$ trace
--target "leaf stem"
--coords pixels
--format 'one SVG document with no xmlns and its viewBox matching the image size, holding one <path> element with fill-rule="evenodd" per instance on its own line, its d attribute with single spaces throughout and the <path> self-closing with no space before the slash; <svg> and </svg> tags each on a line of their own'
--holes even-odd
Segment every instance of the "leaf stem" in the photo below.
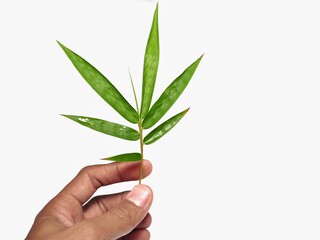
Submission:
<svg viewBox="0 0 320 240">
<path fill-rule="evenodd" d="M 140 119 L 138 123 L 140 136 L 140 153 L 141 153 L 140 168 L 139 183 L 140 185 L 142 180 L 143 174 L 143 165 L 144 153 L 143 155 L 144 149 L 143 136 L 143 132 L 142 123 L 141 125 L 142 120 Z"/>
</svg>

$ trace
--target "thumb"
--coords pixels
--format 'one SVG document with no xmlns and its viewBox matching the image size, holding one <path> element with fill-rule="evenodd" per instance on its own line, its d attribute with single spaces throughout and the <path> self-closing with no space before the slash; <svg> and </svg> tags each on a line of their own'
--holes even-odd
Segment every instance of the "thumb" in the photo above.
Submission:
<svg viewBox="0 0 320 240">
<path fill-rule="evenodd" d="M 103 226 L 104 230 L 104 234 L 103 234 L 106 239 L 117 239 L 128 234 L 144 219 L 148 212 L 151 206 L 153 198 L 153 194 L 151 188 L 146 185 L 140 184 L 132 189 L 127 195 L 123 201 L 118 205 L 110 210 L 105 214 L 96 219 L 98 225 Z"/>
</svg>

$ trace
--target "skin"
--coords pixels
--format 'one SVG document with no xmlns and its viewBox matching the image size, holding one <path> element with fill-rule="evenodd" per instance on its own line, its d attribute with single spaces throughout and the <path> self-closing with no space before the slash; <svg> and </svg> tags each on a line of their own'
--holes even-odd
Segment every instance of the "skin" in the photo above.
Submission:
<svg viewBox="0 0 320 240">
<path fill-rule="evenodd" d="M 74 179 L 44 207 L 36 217 L 34 223 L 25 240 L 117 240 L 146 240 L 150 239 L 150 234 L 147 229 L 151 224 L 151 216 L 148 212 L 151 206 L 153 198 L 152 190 L 146 185 L 141 184 L 136 186 L 129 192 L 124 192 L 107 195 L 92 197 L 98 188 L 112 184 L 128 181 L 138 180 L 140 169 L 140 162 L 124 163 L 113 162 L 109 164 L 88 166 L 82 169 Z M 144 177 L 148 176 L 152 170 L 152 166 L 149 161 L 143 160 L 143 169 Z"/>
</svg>

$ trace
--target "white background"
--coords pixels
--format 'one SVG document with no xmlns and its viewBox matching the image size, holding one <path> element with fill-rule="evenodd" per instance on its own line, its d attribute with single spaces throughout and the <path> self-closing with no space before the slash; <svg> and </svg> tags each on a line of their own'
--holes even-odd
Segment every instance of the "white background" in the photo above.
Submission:
<svg viewBox="0 0 320 240">
<path fill-rule="evenodd" d="M 215 239 L 219 240 L 320 239 L 320 163 L 320 36 L 319 32 L 320 18 L 318 1 L 286 1 L 282 0 L 254 1 L 160 0 L 159 19 L 161 46 L 161 55 L 155 100 L 170 82 L 186 67 L 203 53 L 204 57 L 187 89 L 165 118 L 191 106 L 189 113 L 168 135 L 146 149 L 146 156 L 154 165 L 153 175 L 143 182 L 154 188 L 155 199 L 151 211 L 153 216 L 152 239 Z M 156 2 L 145 0 L 106 0 L 92 1 L 72 0 L 66 1 L 13 0 L 0 2 L 0 110 L 1 172 L 0 176 L 1 202 L 1 239 L 23 239 L 31 227 L 34 217 L 46 203 L 86 165 L 101 163 L 99 158 L 138 148 L 138 143 L 125 142 L 90 130 L 61 117 L 59 113 L 87 115 L 125 123 L 81 78 L 55 41 L 60 41 L 84 57 L 104 73 L 133 105 L 133 99 L 127 70 L 129 65 L 140 95 L 144 51 Z M 132 188 L 136 182 L 105 187 L 97 193 L 108 193 Z"/>
</svg>

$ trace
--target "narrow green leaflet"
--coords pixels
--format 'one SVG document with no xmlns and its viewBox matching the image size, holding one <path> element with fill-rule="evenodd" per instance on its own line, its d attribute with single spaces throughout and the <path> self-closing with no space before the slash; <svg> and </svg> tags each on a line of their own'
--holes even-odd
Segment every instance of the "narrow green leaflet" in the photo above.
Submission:
<svg viewBox="0 0 320 240">
<path fill-rule="evenodd" d="M 110 160 L 120 162 L 130 162 L 137 161 L 141 160 L 141 154 L 139 153 L 125 153 L 127 154 L 122 154 L 114 156 L 101 159 L 102 160 Z"/>
<path fill-rule="evenodd" d="M 134 96 L 136 107 L 137 112 L 139 112 L 139 107 L 136 93 L 132 77 L 130 70 L 131 69 L 127 69 L 129 70 L 129 73 L 131 84 L 132 89 Z"/>
<path fill-rule="evenodd" d="M 132 123 L 137 123 L 139 119 L 139 115 L 137 112 L 127 101 L 109 80 L 104 76 L 94 67 L 88 62 L 80 56 L 59 42 L 58 43 L 71 61 L 75 67 L 82 76 L 95 91 L 112 107 L 123 117 L 128 121 Z"/>
<path fill-rule="evenodd" d="M 141 108 L 141 113 L 140 113 L 142 120 L 146 116 L 150 107 L 153 93 L 155 85 L 158 67 L 159 61 L 159 52 L 160 54 L 159 46 L 159 42 L 158 19 L 158 3 L 154 13 L 153 21 L 148 40 L 145 52 L 144 60 L 143 75 L 142 91 Z"/>
<path fill-rule="evenodd" d="M 182 93 L 190 81 L 200 62 L 203 56 L 203 55 L 193 63 L 178 77 L 167 87 L 157 101 L 153 105 L 145 118 L 142 123 L 142 128 L 147 129 L 155 125 L 165 114 L 171 107 L 179 97 Z"/>
<path fill-rule="evenodd" d="M 139 140 L 140 135 L 138 131 L 129 127 L 115 123 L 107 121 L 100 119 L 82 116 L 66 115 L 62 115 L 82 125 L 102 133 L 116 137 L 127 140 L 135 141 Z"/>
<path fill-rule="evenodd" d="M 160 125 L 152 131 L 145 137 L 143 141 L 145 145 L 151 144 L 155 142 L 165 135 L 167 133 L 181 120 L 184 115 L 188 112 L 189 108 L 177 114 L 166 121 Z"/>
</svg>

